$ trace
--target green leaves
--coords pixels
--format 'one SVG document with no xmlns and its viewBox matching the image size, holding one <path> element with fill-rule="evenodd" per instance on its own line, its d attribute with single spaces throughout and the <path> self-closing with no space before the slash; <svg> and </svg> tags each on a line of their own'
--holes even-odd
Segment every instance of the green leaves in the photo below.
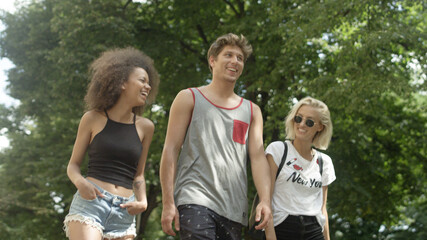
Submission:
<svg viewBox="0 0 427 240">
<path fill-rule="evenodd" d="M 11 141 L 11 147 L 0 153 L 0 239 L 21 238 L 57 239 L 62 234 L 61 224 L 75 190 L 65 173 L 80 118 L 84 111 L 83 99 L 88 81 L 87 74 L 88 65 L 104 50 L 116 47 L 135 46 L 153 58 L 161 79 L 159 94 L 154 105 L 147 108 L 144 114 L 155 123 L 156 129 L 146 167 L 147 189 L 153 209 L 143 215 L 141 228 L 145 236 L 161 236 L 159 224 L 160 209 L 156 207 L 161 198 L 158 171 L 168 120 L 169 107 L 180 89 L 207 84 L 211 77 L 206 58 L 208 48 L 217 37 L 228 32 L 244 34 L 253 46 L 254 52 L 246 63 L 244 72 L 236 87 L 236 92 L 259 105 L 263 111 L 265 144 L 284 138 L 284 119 L 294 101 L 308 95 L 321 99 L 330 107 L 335 132 L 328 154 L 332 157 L 338 180 L 330 186 L 328 203 L 332 236 L 337 239 L 349 239 L 351 235 L 361 239 L 379 239 L 387 234 L 397 234 L 401 214 L 419 220 L 406 206 L 426 212 L 416 204 L 426 193 L 426 118 L 425 47 L 426 13 L 421 2 L 413 1 L 243 1 L 239 0 L 207 1 L 168 0 L 160 1 L 72 0 L 68 1 L 44 0 L 29 3 L 14 14 L 4 14 L 0 17 L 6 27 L 0 38 L 1 55 L 13 61 L 16 67 L 8 72 L 9 88 L 12 96 L 20 100 L 21 105 L 17 107 L 0 107 L 0 128 Z"/>
</svg>

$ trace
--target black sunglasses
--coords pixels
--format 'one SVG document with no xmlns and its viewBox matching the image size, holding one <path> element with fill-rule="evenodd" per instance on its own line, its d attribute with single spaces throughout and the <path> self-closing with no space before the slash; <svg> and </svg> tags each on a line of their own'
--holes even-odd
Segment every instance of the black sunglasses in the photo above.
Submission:
<svg viewBox="0 0 427 240">
<path fill-rule="evenodd" d="M 312 127 L 314 126 L 315 122 L 313 120 L 309 119 L 308 118 L 305 122 L 305 124 L 306 126 L 311 128 Z M 303 118 L 300 116 L 295 116 L 294 118 L 294 122 L 299 124 L 300 123 L 302 122 Z"/>
</svg>

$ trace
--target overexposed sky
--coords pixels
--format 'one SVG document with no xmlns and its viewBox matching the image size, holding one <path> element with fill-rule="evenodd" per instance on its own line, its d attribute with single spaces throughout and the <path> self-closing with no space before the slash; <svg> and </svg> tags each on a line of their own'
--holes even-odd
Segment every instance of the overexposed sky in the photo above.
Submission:
<svg viewBox="0 0 427 240">
<path fill-rule="evenodd" d="M 9 12 L 12 12 L 13 13 L 15 9 L 14 5 L 15 1 L 16 0 L 1 0 L 0 3 L 0 9 L 5 10 Z"/>
<path fill-rule="evenodd" d="M 6 91 L 7 81 L 7 76 L 5 71 L 13 67 L 13 63 L 6 58 L 1 58 L 0 61 L 0 104 L 4 104 L 7 106 L 16 105 L 20 102 L 16 100 L 7 95 L 7 89 Z M 3 10 L 13 13 L 15 11 L 15 7 L 14 4 L 15 0 L 0 0 L 0 9 Z M 4 31 L 4 27 L 1 21 L 0 20 L 0 31 Z"/>
<path fill-rule="evenodd" d="M 14 66 L 13 63 L 6 58 L 1 58 L 0 61 L 0 104 L 4 104 L 7 106 L 18 105 L 19 101 L 8 96 L 6 88 L 7 84 L 7 78 L 6 71 Z M 15 0 L 0 0 L 0 9 L 3 10 L 13 13 L 15 10 L 14 4 Z M 0 129 L 0 146 L 0 150 L 8 146 L 9 146 L 9 142 L 7 138 L 5 136 L 1 136 L 1 134 L 5 132 L 7 130 L 5 129 Z M 4 31 L 4 27 L 1 21 L 0 20 L 0 31 Z"/>
</svg>

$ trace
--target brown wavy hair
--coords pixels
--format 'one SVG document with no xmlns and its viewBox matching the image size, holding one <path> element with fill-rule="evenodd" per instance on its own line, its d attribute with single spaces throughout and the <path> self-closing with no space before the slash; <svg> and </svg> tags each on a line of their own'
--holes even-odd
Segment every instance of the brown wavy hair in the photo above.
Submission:
<svg viewBox="0 0 427 240">
<path fill-rule="evenodd" d="M 228 33 L 217 38 L 213 44 L 210 47 L 207 56 L 208 64 L 210 56 L 212 56 L 216 59 L 219 54 L 223 49 L 224 47 L 229 45 L 232 46 L 236 46 L 240 48 L 241 49 L 244 56 L 244 63 L 249 58 L 253 50 L 247 39 L 242 35 L 238 36 L 238 35 L 232 33 Z M 209 69 L 212 73 L 212 69 L 211 67 L 209 63 Z"/>
<path fill-rule="evenodd" d="M 147 99 L 147 104 L 153 103 L 158 92 L 159 78 L 152 59 L 141 51 L 131 47 L 109 50 L 102 53 L 100 57 L 93 61 L 90 66 L 89 70 L 90 84 L 89 82 L 87 93 L 84 99 L 86 103 L 87 110 L 97 110 L 102 111 L 110 109 L 118 100 L 121 94 L 122 90 L 121 86 L 128 80 L 131 73 L 138 67 L 142 68 L 147 72 L 149 79 L 149 84 L 151 87 L 150 93 Z M 133 112 L 136 114 L 140 114 L 143 112 L 144 106 L 138 106 L 133 108 Z"/>
</svg>

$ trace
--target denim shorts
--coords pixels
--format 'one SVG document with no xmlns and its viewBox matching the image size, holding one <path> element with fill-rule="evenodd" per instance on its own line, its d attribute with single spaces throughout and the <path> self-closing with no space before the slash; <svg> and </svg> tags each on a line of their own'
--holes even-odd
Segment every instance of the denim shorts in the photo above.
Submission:
<svg viewBox="0 0 427 240">
<path fill-rule="evenodd" d="M 91 182 L 94 185 L 98 188 L 105 197 L 98 197 L 92 200 L 88 200 L 84 199 L 80 196 L 79 191 L 76 192 L 73 198 L 68 215 L 65 217 L 64 224 L 64 230 L 67 237 L 69 236 L 68 227 L 69 222 L 75 221 L 89 225 L 99 230 L 103 238 L 109 239 L 118 238 L 126 236 L 132 236 L 136 237 L 135 216 L 129 214 L 126 208 L 121 208 L 120 205 L 125 203 L 134 201 L 135 199 L 134 195 L 128 198 L 115 195 L 108 192 Z"/>
</svg>

